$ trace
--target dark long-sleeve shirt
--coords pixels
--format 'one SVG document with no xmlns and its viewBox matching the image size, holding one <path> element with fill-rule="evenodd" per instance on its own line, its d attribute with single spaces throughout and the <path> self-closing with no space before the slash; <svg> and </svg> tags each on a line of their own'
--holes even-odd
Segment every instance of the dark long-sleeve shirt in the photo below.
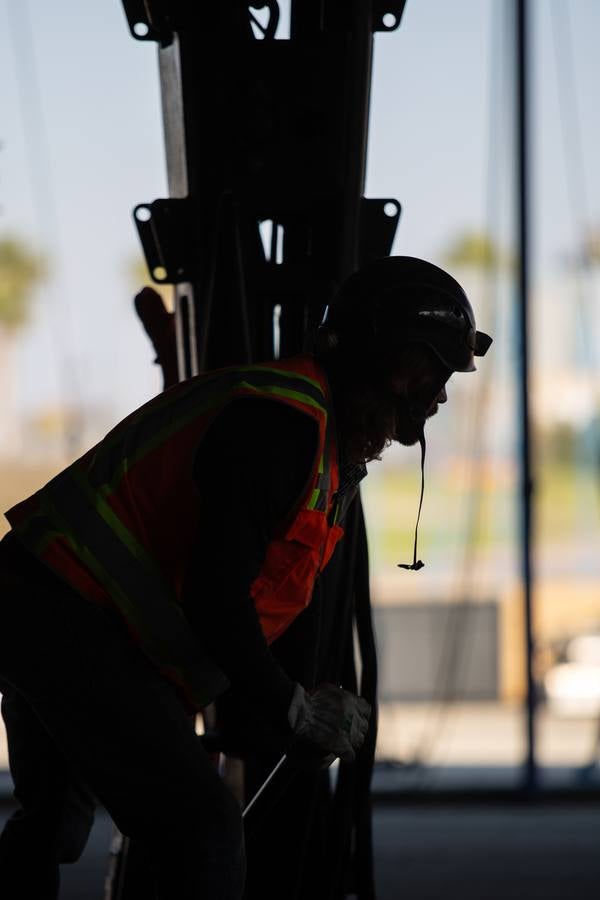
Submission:
<svg viewBox="0 0 600 900">
<path fill-rule="evenodd" d="M 294 507 L 310 476 L 317 440 L 316 424 L 306 415 L 276 402 L 251 398 L 233 401 L 212 424 L 197 454 L 194 475 L 199 494 L 200 530 L 198 545 L 190 561 L 184 592 L 184 609 L 189 622 L 198 633 L 207 651 L 258 712 L 273 722 L 284 722 L 294 685 L 273 658 L 263 635 L 250 593 L 251 584 L 260 571 L 269 543 L 277 528 Z"/>
</svg>

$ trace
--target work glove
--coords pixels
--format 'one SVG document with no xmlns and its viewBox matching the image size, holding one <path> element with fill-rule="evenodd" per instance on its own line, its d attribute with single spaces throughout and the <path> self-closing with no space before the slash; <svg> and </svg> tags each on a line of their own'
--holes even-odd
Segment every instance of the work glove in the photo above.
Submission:
<svg viewBox="0 0 600 900">
<path fill-rule="evenodd" d="M 316 746 L 327 754 L 333 754 L 348 763 L 355 759 L 355 751 L 361 747 L 366 735 L 371 708 L 366 700 L 332 684 L 322 684 L 311 693 L 307 692 L 297 683 L 288 712 L 288 720 L 295 736 L 302 741 L 306 741 Z"/>
</svg>

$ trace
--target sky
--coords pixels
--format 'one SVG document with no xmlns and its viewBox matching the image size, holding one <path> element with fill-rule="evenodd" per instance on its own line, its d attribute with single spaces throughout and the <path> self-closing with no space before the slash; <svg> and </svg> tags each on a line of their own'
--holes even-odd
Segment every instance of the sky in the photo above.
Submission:
<svg viewBox="0 0 600 900">
<path fill-rule="evenodd" d="M 133 312 L 128 263 L 140 252 L 130 212 L 135 204 L 167 195 L 155 45 L 132 40 L 120 2 L 111 0 L 0 0 L 0 235 L 14 232 L 42 249 L 50 261 L 52 278 L 36 298 L 33 316 L 18 348 L 18 406 L 26 412 L 62 405 L 79 405 L 110 424 L 161 389 L 150 348 Z M 505 22 L 511 4 L 504 0 L 408 0 L 400 29 L 375 38 L 366 196 L 398 198 L 404 208 L 393 252 L 420 255 L 439 263 L 452 237 L 464 230 L 491 230 L 504 245 L 511 241 L 511 88 Z M 534 55 L 532 195 L 536 279 L 559 278 L 561 260 L 574 250 L 582 223 L 600 224 L 600 129 L 594 93 L 600 77 L 597 37 L 600 32 L 600 4 L 595 0 L 536 0 L 531 4 L 534 21 Z M 576 97 L 561 120 L 557 72 L 568 97 Z M 572 56 L 567 55 L 566 25 L 570 25 Z M 552 26 L 558 31 L 558 69 Z M 577 198 L 577 222 L 568 197 Z M 569 72 L 575 87 L 569 95 Z M 570 135 L 566 154 L 564 134 Z"/>
</svg>

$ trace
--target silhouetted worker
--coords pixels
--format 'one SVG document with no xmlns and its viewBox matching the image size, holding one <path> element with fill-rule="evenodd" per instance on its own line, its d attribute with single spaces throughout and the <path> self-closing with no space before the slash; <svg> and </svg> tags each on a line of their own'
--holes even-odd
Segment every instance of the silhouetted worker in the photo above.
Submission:
<svg viewBox="0 0 600 900">
<path fill-rule="evenodd" d="M 244 875 L 244 848 L 239 805 L 222 782 L 193 728 L 188 711 L 202 709 L 231 684 L 246 700 L 258 724 L 265 722 L 289 743 L 299 738 L 323 754 L 352 760 L 363 742 L 370 710 L 366 701 L 334 685 L 322 685 L 310 693 L 289 680 L 268 649 L 310 602 L 314 584 L 342 536 L 344 514 L 370 461 L 394 440 L 409 445 L 423 439 L 423 424 L 446 399 L 445 384 L 453 371 L 472 371 L 474 356 L 485 354 L 492 339 L 476 331 L 472 308 L 457 281 L 432 264 L 403 256 L 373 262 L 347 280 L 330 306 L 311 355 L 201 374 L 167 390 L 124 419 L 98 444 L 39 491 L 6 513 L 13 530 L 1 542 L 2 627 L 0 634 L 0 673 L 12 775 L 21 808 L 8 822 L 0 840 L 0 891 L 3 898 L 56 898 L 59 863 L 76 860 L 85 846 L 97 797 L 120 829 L 150 852 L 161 899 L 232 900 L 242 896 Z"/>
</svg>

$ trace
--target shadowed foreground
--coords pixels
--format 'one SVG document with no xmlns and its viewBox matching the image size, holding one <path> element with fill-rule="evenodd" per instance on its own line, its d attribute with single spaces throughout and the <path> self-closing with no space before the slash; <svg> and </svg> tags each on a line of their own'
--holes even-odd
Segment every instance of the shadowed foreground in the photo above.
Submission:
<svg viewBox="0 0 600 900">
<path fill-rule="evenodd" d="M 379 900 L 398 900 L 401 896 L 414 900 L 511 900 L 591 900 L 597 898 L 600 887 L 600 809 L 585 804 L 527 807 L 505 804 L 488 806 L 431 805 L 375 808 L 375 853 Z M 77 865 L 63 867 L 61 900 L 100 900 L 112 825 L 102 810 L 98 815 L 85 855 Z M 0 809 L 0 825 L 4 822 L 11 808 L 5 804 Z"/>
</svg>

